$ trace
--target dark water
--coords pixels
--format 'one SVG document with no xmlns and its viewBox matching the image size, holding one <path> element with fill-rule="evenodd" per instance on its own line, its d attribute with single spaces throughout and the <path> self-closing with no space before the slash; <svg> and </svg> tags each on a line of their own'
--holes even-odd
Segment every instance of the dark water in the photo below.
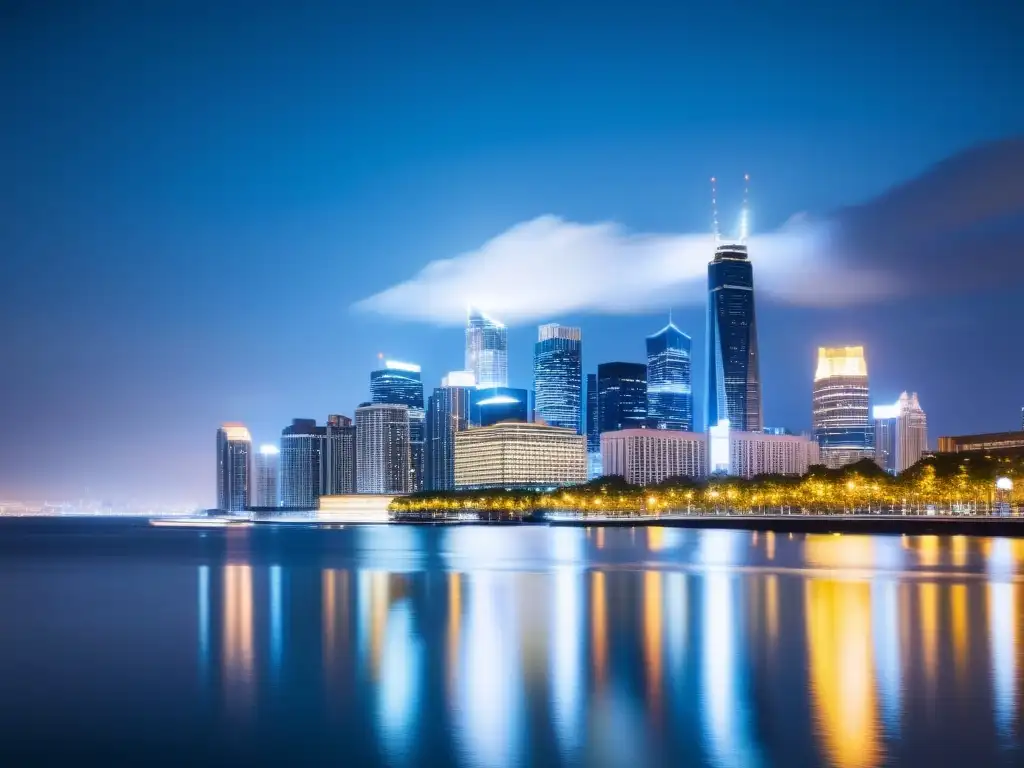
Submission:
<svg viewBox="0 0 1024 768">
<path fill-rule="evenodd" d="M 1024 649 L 1024 542 L 1007 539 L 783 535 L 657 528 L 431 527 L 168 529 L 131 521 L 3 520 L 0 528 L 0 765 L 112 763 L 124 764 L 441 765 L 987 766 L 1024 764 L 1021 745 Z"/>
</svg>

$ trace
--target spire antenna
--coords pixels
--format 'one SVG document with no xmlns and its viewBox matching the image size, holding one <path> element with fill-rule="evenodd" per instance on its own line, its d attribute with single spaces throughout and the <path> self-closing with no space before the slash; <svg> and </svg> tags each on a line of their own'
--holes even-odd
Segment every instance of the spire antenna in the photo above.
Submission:
<svg viewBox="0 0 1024 768">
<path fill-rule="evenodd" d="M 717 204 L 717 194 L 716 190 L 717 182 L 716 177 L 712 176 L 710 180 L 711 184 L 713 227 L 713 232 L 716 245 L 720 242 L 721 238 L 719 226 Z"/>
<path fill-rule="evenodd" d="M 745 245 L 749 234 L 749 173 L 744 173 L 744 184 L 743 201 L 741 213 L 740 230 L 740 242 Z"/>
</svg>

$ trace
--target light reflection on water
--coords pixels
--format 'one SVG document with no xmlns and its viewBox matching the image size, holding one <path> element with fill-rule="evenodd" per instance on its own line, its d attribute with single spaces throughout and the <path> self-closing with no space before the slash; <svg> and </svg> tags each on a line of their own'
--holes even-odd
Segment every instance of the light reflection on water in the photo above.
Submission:
<svg viewBox="0 0 1024 768">
<path fill-rule="evenodd" d="M 155 557 L 90 558 L 68 545 L 0 560 L 0 608 L 22 613 L 0 638 L 0 673 L 11 682 L 0 695 L 8 720 L 0 758 L 39 746 L 28 723 L 87 728 L 97 749 L 127 743 L 153 750 L 158 743 L 192 745 L 197 762 L 273 760 L 290 764 L 349 761 L 353 764 L 506 766 L 542 764 L 759 766 L 1010 765 L 1021 764 L 1021 621 L 1024 545 L 1016 540 L 957 537 L 788 536 L 674 528 L 414 527 L 354 527 L 336 531 L 254 528 L 198 539 L 194 532 L 174 532 L 181 544 Z M 130 529 L 109 531 L 142 552 L 165 531 Z M 24 611 L 27 595 L 63 606 L 63 611 Z M 85 639 L 42 661 L 53 637 Z M 29 686 L 60 693 L 55 699 L 36 698 Z M 296 728 L 305 734 L 306 750 L 294 753 Z M 109 647 L 88 642 L 99 634 Z"/>
</svg>

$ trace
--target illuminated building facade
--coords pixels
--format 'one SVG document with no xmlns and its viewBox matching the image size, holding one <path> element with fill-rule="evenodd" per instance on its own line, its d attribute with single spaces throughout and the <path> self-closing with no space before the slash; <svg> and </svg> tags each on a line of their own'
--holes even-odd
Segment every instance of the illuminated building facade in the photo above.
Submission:
<svg viewBox="0 0 1024 768">
<path fill-rule="evenodd" d="M 645 427 L 647 423 L 647 372 L 645 364 L 622 362 L 599 364 L 597 373 L 598 411 L 598 433 Z"/>
<path fill-rule="evenodd" d="M 592 479 L 599 477 L 602 473 L 600 442 L 598 396 L 597 378 L 596 374 L 587 374 L 586 385 L 585 432 L 587 440 L 588 464 L 588 477 Z"/>
<path fill-rule="evenodd" d="M 927 450 L 927 421 L 926 416 L 918 401 L 917 393 L 909 394 L 903 391 L 896 404 L 889 406 L 875 406 L 873 410 L 875 449 L 875 459 L 880 467 L 893 474 L 901 473 L 918 462 Z"/>
<path fill-rule="evenodd" d="M 465 369 L 473 373 L 478 387 L 483 388 L 508 387 L 507 339 L 507 330 L 503 324 L 487 316 L 477 308 L 471 307 L 469 311 L 466 332 Z"/>
<path fill-rule="evenodd" d="M 250 506 L 251 437 L 248 430 L 244 425 L 237 423 L 224 423 L 217 431 L 216 447 L 217 451 L 217 506 L 219 510 L 236 512 L 243 511 Z"/>
<path fill-rule="evenodd" d="M 361 494 L 404 494 L 409 492 L 411 482 L 410 467 L 409 408 L 404 405 L 378 404 L 367 404 L 356 409 L 356 480 L 357 492 Z"/>
<path fill-rule="evenodd" d="M 992 433 L 960 436 L 943 436 L 938 438 L 937 451 L 945 453 L 984 452 L 999 455 L 1024 455 L 1024 431 L 1018 432 Z"/>
<path fill-rule="evenodd" d="M 408 409 L 409 427 L 411 484 L 410 491 L 422 490 L 423 456 L 425 436 L 425 413 L 424 392 L 421 377 L 421 369 L 419 365 L 398 361 L 386 360 L 384 369 L 371 372 L 371 401 L 376 404 L 406 405 Z"/>
<path fill-rule="evenodd" d="M 581 332 L 579 328 L 563 326 L 558 324 L 544 324 L 538 328 L 538 340 L 535 345 L 534 371 L 535 393 L 535 420 L 554 426 L 571 429 L 580 434 L 583 398 Z"/>
<path fill-rule="evenodd" d="M 871 422 L 867 366 L 862 345 L 849 347 L 819 348 L 817 366 L 814 378 L 812 403 L 814 436 L 820 448 L 822 462 L 828 467 L 837 468 L 864 458 L 874 458 L 874 429 Z"/>
<path fill-rule="evenodd" d="M 293 419 L 292 423 L 282 431 L 280 446 L 280 488 L 281 506 L 296 509 L 316 509 L 323 486 L 322 480 L 326 435 L 326 427 L 318 426 L 314 419 Z"/>
<path fill-rule="evenodd" d="M 320 496 L 333 495 L 354 494 L 356 490 L 356 460 L 355 455 L 356 447 L 355 427 L 351 419 L 342 415 L 333 414 L 328 416 L 326 427 L 323 482 Z"/>
<path fill-rule="evenodd" d="M 529 396 L 527 390 L 507 387 L 491 387 L 474 389 L 471 398 L 470 422 L 473 427 L 489 426 L 502 421 L 514 421 L 525 422 L 529 421 Z"/>
<path fill-rule="evenodd" d="M 426 417 L 426 438 L 424 456 L 424 486 L 427 491 L 447 491 L 454 489 L 455 434 L 469 427 L 470 407 L 472 395 L 475 390 L 470 386 L 452 386 L 446 382 L 460 381 L 450 375 L 444 379 L 441 387 L 435 388 L 428 401 Z"/>
<path fill-rule="evenodd" d="M 541 489 L 583 483 L 587 478 L 586 438 L 572 430 L 532 423 L 501 422 L 487 427 L 475 427 L 455 434 L 455 488 L 462 489 L 503 488 L 508 489 Z"/>
<path fill-rule="evenodd" d="M 724 244 L 718 246 L 713 260 L 708 266 L 707 379 L 706 425 L 710 427 L 728 419 L 732 429 L 757 433 L 763 429 L 763 417 L 753 273 L 745 244 Z"/>
<path fill-rule="evenodd" d="M 254 456 L 254 484 L 252 497 L 252 507 L 277 507 L 279 503 L 278 494 L 279 450 L 277 446 L 266 444 L 261 446 Z"/>
<path fill-rule="evenodd" d="M 670 321 L 664 328 L 646 339 L 647 357 L 647 416 L 650 427 L 655 429 L 693 431 L 693 407 L 691 373 L 691 339 Z"/>
<path fill-rule="evenodd" d="M 601 434 L 601 450 L 603 474 L 623 476 L 632 485 L 653 485 L 673 477 L 704 478 L 711 474 L 733 475 L 745 478 L 768 474 L 798 476 L 806 474 L 810 466 L 819 463 L 817 444 L 809 437 L 732 431 L 724 421 L 711 429 L 708 434 L 672 430 L 631 429 Z"/>
</svg>

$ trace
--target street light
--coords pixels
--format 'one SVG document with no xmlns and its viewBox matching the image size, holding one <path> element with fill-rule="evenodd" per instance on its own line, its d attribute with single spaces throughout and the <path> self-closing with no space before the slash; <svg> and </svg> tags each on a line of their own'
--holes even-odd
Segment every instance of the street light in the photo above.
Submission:
<svg viewBox="0 0 1024 768">
<path fill-rule="evenodd" d="M 996 489 L 1000 491 L 1012 491 L 1014 486 L 1013 480 L 1008 477 L 1000 477 L 995 480 Z"/>
</svg>

